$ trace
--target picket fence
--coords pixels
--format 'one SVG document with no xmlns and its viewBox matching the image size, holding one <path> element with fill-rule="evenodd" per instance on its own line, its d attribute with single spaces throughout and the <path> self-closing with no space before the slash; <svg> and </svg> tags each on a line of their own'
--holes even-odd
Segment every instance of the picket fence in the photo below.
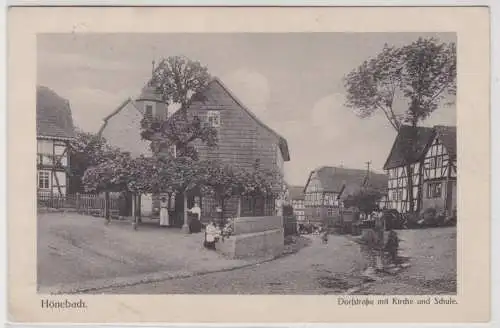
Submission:
<svg viewBox="0 0 500 328">
<path fill-rule="evenodd" d="M 64 209 L 76 211 L 83 214 L 105 216 L 105 211 L 106 205 L 104 193 L 98 194 L 80 194 L 80 193 L 69 195 L 58 195 L 47 193 L 37 193 L 37 203 L 39 208 Z M 110 194 L 110 212 L 113 216 L 118 215 L 119 207 L 118 195 Z"/>
</svg>

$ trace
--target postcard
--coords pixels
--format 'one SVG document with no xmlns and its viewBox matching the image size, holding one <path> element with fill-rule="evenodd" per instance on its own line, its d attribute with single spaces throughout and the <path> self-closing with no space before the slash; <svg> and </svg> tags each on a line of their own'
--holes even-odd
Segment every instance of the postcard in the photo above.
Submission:
<svg viewBox="0 0 500 328">
<path fill-rule="evenodd" d="M 486 322 L 490 320 L 490 23 L 488 7 L 12 7 L 8 15 L 8 179 L 9 321 L 30 323 L 269 323 Z"/>
</svg>

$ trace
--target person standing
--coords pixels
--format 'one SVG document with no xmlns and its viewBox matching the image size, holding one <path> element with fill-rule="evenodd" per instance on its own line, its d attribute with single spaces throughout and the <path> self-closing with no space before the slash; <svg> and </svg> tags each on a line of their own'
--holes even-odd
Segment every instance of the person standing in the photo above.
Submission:
<svg viewBox="0 0 500 328">
<path fill-rule="evenodd" d="M 197 201 L 196 201 L 193 207 L 187 211 L 192 214 L 196 215 L 196 218 L 191 219 L 189 222 L 189 227 L 190 233 L 196 233 L 201 232 L 201 209 Z"/>
<path fill-rule="evenodd" d="M 169 219 L 168 206 L 168 202 L 165 196 L 162 196 L 160 200 L 160 226 L 169 226 L 170 224 Z"/>
</svg>

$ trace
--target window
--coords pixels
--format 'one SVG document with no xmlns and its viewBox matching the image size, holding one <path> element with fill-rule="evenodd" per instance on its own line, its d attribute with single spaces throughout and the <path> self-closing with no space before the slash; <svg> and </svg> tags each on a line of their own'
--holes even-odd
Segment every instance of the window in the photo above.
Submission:
<svg viewBox="0 0 500 328">
<path fill-rule="evenodd" d="M 328 217 L 330 217 L 334 216 L 334 208 L 332 207 L 328 207 L 327 213 Z"/>
<path fill-rule="evenodd" d="M 153 106 L 151 104 L 147 104 L 145 107 L 145 117 L 148 118 L 153 118 Z"/>
<path fill-rule="evenodd" d="M 46 171 L 39 171 L 38 174 L 38 188 L 41 189 L 49 189 L 50 187 L 50 172 Z"/>
<path fill-rule="evenodd" d="M 440 156 L 436 158 L 436 167 L 442 167 L 443 165 L 443 158 Z"/>
<path fill-rule="evenodd" d="M 207 122 L 209 126 L 214 127 L 219 127 L 221 123 L 220 120 L 220 113 L 219 111 L 209 110 L 207 114 Z"/>
<path fill-rule="evenodd" d="M 442 194 L 442 186 L 441 182 L 437 182 L 433 183 L 429 183 L 427 189 L 427 198 L 440 198 Z"/>
<path fill-rule="evenodd" d="M 429 165 L 429 166 L 431 169 L 436 167 L 436 158 L 432 157 L 434 158 L 430 158 Z"/>
<path fill-rule="evenodd" d="M 38 140 L 37 143 L 37 152 L 38 164 L 52 165 L 53 161 L 54 154 L 53 141 L 49 140 Z"/>
<path fill-rule="evenodd" d="M 321 215 L 321 208 L 320 207 L 316 207 L 315 211 L 316 209 L 316 217 L 320 217 Z"/>
</svg>

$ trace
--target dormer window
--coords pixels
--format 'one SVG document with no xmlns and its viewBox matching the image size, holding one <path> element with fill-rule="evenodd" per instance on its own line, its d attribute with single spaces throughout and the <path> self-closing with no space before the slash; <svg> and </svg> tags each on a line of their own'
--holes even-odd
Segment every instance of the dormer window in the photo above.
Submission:
<svg viewBox="0 0 500 328">
<path fill-rule="evenodd" d="M 214 127 L 215 128 L 220 127 L 221 123 L 220 116 L 220 112 L 215 110 L 209 110 L 207 113 L 207 123 L 210 127 Z"/>
</svg>

